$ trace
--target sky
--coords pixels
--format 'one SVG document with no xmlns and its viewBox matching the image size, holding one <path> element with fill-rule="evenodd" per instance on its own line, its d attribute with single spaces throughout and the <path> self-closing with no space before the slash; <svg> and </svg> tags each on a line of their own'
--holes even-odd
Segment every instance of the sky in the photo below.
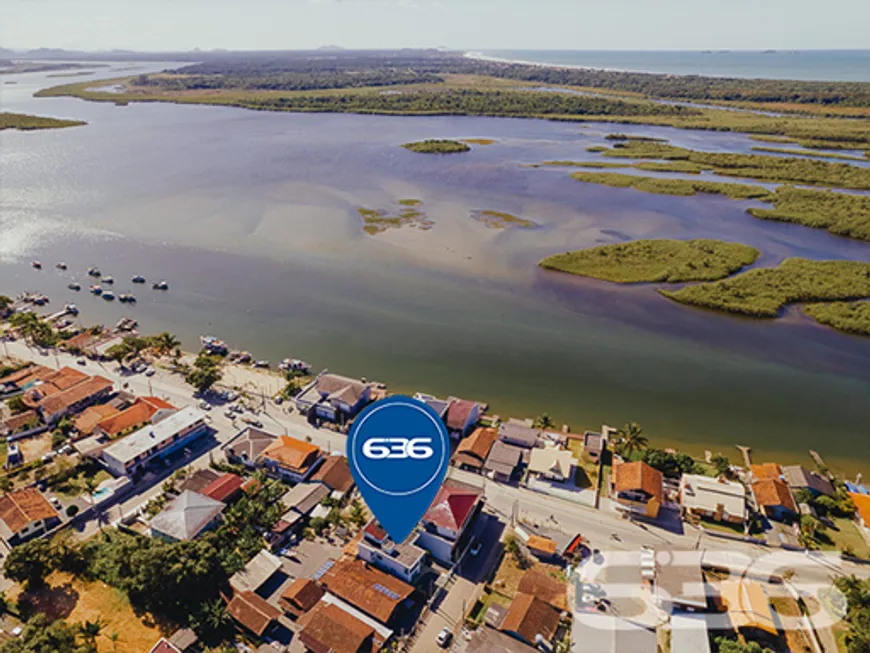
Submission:
<svg viewBox="0 0 870 653">
<path fill-rule="evenodd" d="M 0 24 L 0 47 L 21 49 L 43 47 L 89 50 L 130 49 L 155 51 L 223 48 L 252 50 L 307 49 L 333 44 L 347 48 L 442 47 L 457 49 L 612 49 L 616 50 L 793 49 L 870 49 L 870 0 L 703 0 L 4 0 Z"/>
</svg>

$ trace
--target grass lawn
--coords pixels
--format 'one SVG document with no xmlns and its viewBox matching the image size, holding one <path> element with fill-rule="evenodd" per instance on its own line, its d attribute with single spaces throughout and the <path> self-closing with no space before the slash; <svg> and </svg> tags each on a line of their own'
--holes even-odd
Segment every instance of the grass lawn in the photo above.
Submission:
<svg viewBox="0 0 870 653">
<path fill-rule="evenodd" d="M 583 488 L 592 488 L 597 484 L 598 472 L 598 465 L 589 458 L 584 452 L 584 448 L 581 440 L 577 439 L 569 439 L 567 443 L 567 448 L 571 451 L 574 458 L 577 462 L 577 472 L 575 475 L 575 486 Z"/>
<path fill-rule="evenodd" d="M 72 498 L 81 495 L 84 491 L 84 481 L 86 476 L 86 472 L 81 472 L 65 482 L 58 485 L 53 488 L 56 493 L 66 497 Z M 100 469 L 91 475 L 98 485 L 107 479 L 113 478 L 107 471 Z"/>
<path fill-rule="evenodd" d="M 732 524 L 725 522 L 717 522 L 709 519 L 701 518 L 700 523 L 704 528 L 721 532 L 733 535 L 744 536 L 744 530 L 742 525 Z"/>
<path fill-rule="evenodd" d="M 8 443 L 5 439 L 0 442 L 0 465 L 5 465 L 7 457 L 8 449 Z"/>
<path fill-rule="evenodd" d="M 789 596 L 777 596 L 770 599 L 771 605 L 778 614 L 786 618 L 785 621 L 791 622 L 793 617 L 799 617 L 801 613 L 799 607 L 793 598 Z M 813 650 L 803 631 L 797 630 L 785 629 L 784 634 L 789 652 L 798 653 L 809 652 Z"/>
<path fill-rule="evenodd" d="M 866 559 L 870 558 L 870 547 L 854 523 L 850 520 L 846 518 L 834 518 L 835 527 L 839 530 L 828 529 L 823 533 L 829 541 L 821 541 L 820 543 L 822 550 L 840 550 L 847 546 L 853 550 L 856 556 Z"/>
</svg>

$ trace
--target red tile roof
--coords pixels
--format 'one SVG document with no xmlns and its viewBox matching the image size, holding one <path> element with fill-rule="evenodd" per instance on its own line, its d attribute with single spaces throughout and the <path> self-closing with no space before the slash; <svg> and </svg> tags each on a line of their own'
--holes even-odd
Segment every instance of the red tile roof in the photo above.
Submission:
<svg viewBox="0 0 870 653">
<path fill-rule="evenodd" d="M 34 410 L 28 410 L 8 418 L 5 422 L 5 426 L 9 431 L 14 433 L 33 420 L 40 421 L 39 417 Z"/>
<path fill-rule="evenodd" d="M 388 536 L 385 530 L 374 518 L 364 527 L 364 533 L 368 535 L 378 542 L 383 542 Z"/>
<path fill-rule="evenodd" d="M 792 495 L 786 483 L 780 479 L 776 478 L 757 481 L 751 485 L 752 492 L 757 504 L 761 507 L 782 507 L 787 509 L 797 514 L 797 509 Z"/>
<path fill-rule="evenodd" d="M 149 653 L 181 653 L 181 651 L 167 640 L 162 638 L 150 649 Z"/>
<path fill-rule="evenodd" d="M 413 594 L 414 588 L 406 583 L 367 564 L 359 559 L 341 558 L 322 576 L 321 581 L 328 591 L 385 624 L 389 621 L 399 604 Z"/>
<path fill-rule="evenodd" d="M 225 473 L 204 487 L 200 492 L 202 494 L 218 501 L 225 502 L 230 497 L 240 491 L 245 481 L 242 477 L 232 473 Z"/>
<path fill-rule="evenodd" d="M 159 398 L 153 397 L 139 398 L 128 408 L 102 420 L 95 427 L 111 438 L 116 437 L 122 433 L 148 423 L 157 412 L 162 409 L 173 409 L 174 407 Z"/>
<path fill-rule="evenodd" d="M 279 601 L 286 611 L 298 616 L 307 612 L 313 608 L 320 600 L 324 594 L 324 590 L 313 580 L 302 578 L 297 578 L 282 594 Z"/>
<path fill-rule="evenodd" d="M 75 427 L 82 435 L 90 435 L 101 421 L 120 412 L 113 406 L 106 404 L 100 404 L 88 408 L 79 415 L 75 421 Z"/>
<path fill-rule="evenodd" d="M 240 624 L 256 635 L 261 636 L 273 621 L 281 615 L 281 611 L 270 604 L 252 591 L 244 591 L 236 594 L 226 608 L 228 613 Z"/>
<path fill-rule="evenodd" d="M 514 597 L 500 630 L 516 633 L 528 643 L 534 645 L 536 641 L 536 636 L 540 634 L 549 642 L 556 633 L 560 618 L 560 610 L 540 599 L 529 594 L 519 593 Z"/>
<path fill-rule="evenodd" d="M 114 385 L 112 381 L 99 376 L 94 376 L 89 379 L 58 393 L 52 395 L 40 401 L 39 405 L 45 414 L 52 415 L 68 409 L 72 406 L 93 396 L 111 389 Z"/>
<path fill-rule="evenodd" d="M 562 610 L 567 609 L 567 588 L 566 583 L 558 580 L 541 571 L 533 569 L 526 572 L 521 579 L 517 589 L 517 593 L 532 595 Z"/>
<path fill-rule="evenodd" d="M 334 604 L 326 604 L 320 603 L 299 634 L 300 641 L 304 644 L 306 648 L 316 653 L 358 653 L 371 650 L 371 641 L 375 630 L 370 626 Z"/>
<path fill-rule="evenodd" d="M 310 480 L 314 482 L 321 482 L 333 491 L 338 491 L 344 493 L 353 488 L 354 481 L 346 457 L 339 455 L 331 455 L 326 458 L 323 463 Z"/>
<path fill-rule="evenodd" d="M 441 487 L 432 504 L 423 517 L 423 521 L 430 523 L 437 526 L 457 531 L 461 530 L 480 497 L 482 492 L 477 488 L 450 480 L 447 480 Z"/>
<path fill-rule="evenodd" d="M 780 478 L 783 473 L 782 469 L 777 463 L 766 463 L 762 464 L 754 464 L 749 467 L 755 480 L 772 479 Z"/>
<path fill-rule="evenodd" d="M 30 522 L 59 517 L 58 513 L 45 498 L 37 488 L 27 488 L 5 494 L 0 499 L 0 518 L 13 533 L 17 533 L 26 527 Z"/>
<path fill-rule="evenodd" d="M 465 430 L 470 415 L 476 404 L 475 402 L 461 399 L 455 399 L 450 402 L 447 410 L 445 422 L 448 428 L 454 430 Z"/>
<path fill-rule="evenodd" d="M 617 492 L 641 490 L 661 502 L 663 498 L 662 473 L 641 460 L 630 463 L 621 463 L 614 466 L 614 484 Z"/>
<path fill-rule="evenodd" d="M 54 372 L 42 377 L 43 382 L 52 384 L 56 388 L 61 391 L 66 390 L 88 379 L 88 375 L 76 369 L 66 366 Z"/>
</svg>

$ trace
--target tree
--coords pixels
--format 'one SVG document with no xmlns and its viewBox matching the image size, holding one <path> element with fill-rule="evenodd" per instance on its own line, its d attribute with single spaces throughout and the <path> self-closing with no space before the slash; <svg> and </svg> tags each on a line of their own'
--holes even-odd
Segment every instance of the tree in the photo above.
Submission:
<svg viewBox="0 0 870 653">
<path fill-rule="evenodd" d="M 367 520 L 365 509 L 358 499 L 354 499 L 351 504 L 349 513 L 350 521 L 354 524 L 361 527 L 364 526 Z"/>
<path fill-rule="evenodd" d="M 14 486 L 13 481 L 7 476 L 3 476 L 0 480 L 0 489 L 5 493 L 10 492 Z"/>
<path fill-rule="evenodd" d="M 87 620 L 80 624 L 79 625 L 79 631 L 82 636 L 89 645 L 96 648 L 96 639 L 100 634 L 104 625 L 99 617 L 93 621 Z"/>
<path fill-rule="evenodd" d="M 673 453 L 659 449 L 654 448 L 645 450 L 641 459 L 651 466 L 661 471 L 663 475 L 674 478 L 679 477 L 680 475 L 694 472 L 696 465 L 694 459 L 686 453 L 679 452 Z"/>
<path fill-rule="evenodd" d="M 7 407 L 13 415 L 20 414 L 28 410 L 28 408 L 25 403 L 21 395 L 17 395 L 7 400 Z"/>
<path fill-rule="evenodd" d="M 199 393 L 203 393 L 207 391 L 223 377 L 220 369 L 221 357 L 210 356 L 206 354 L 200 354 L 195 361 L 193 368 L 186 374 L 185 381 L 196 389 Z"/>
<path fill-rule="evenodd" d="M 865 653 L 870 650 L 870 581 L 852 576 L 842 576 L 834 579 L 834 585 L 842 594 L 846 600 L 845 610 L 848 627 L 846 634 L 846 644 L 848 653 Z"/>
<path fill-rule="evenodd" d="M 639 424 L 631 422 L 625 425 L 617 431 L 618 438 L 618 453 L 625 458 L 630 458 L 633 453 L 645 449 L 648 445 L 648 438 L 642 434 L 643 429 Z"/>
<path fill-rule="evenodd" d="M 152 347 L 158 355 L 166 355 L 179 348 L 181 343 L 179 339 L 174 335 L 165 331 L 151 338 Z"/>
<path fill-rule="evenodd" d="M 323 534 L 328 526 L 328 524 L 326 520 L 320 517 L 315 517 L 310 520 L 309 525 L 313 532 L 318 536 Z"/>
<path fill-rule="evenodd" d="M 76 642 L 77 628 L 66 623 L 62 619 L 51 622 L 45 614 L 38 613 L 27 622 L 18 638 L 6 641 L 0 649 L 3 653 L 96 653 L 96 648 L 86 643 L 82 646 Z"/>
<path fill-rule="evenodd" d="M 536 428 L 544 430 L 551 429 L 555 427 L 555 423 L 548 413 L 545 412 L 536 417 L 533 423 Z"/>
<path fill-rule="evenodd" d="M 716 472 L 717 476 L 730 478 L 732 475 L 729 458 L 721 453 L 715 453 L 710 457 L 710 462 Z"/>
<path fill-rule="evenodd" d="M 749 641 L 745 643 L 741 643 L 740 641 L 723 637 L 717 637 L 715 641 L 719 653 L 774 653 L 771 649 L 762 646 L 758 643 L 754 641 Z"/>
<path fill-rule="evenodd" d="M 56 567 L 56 557 L 49 541 L 42 539 L 35 539 L 21 545 L 14 547 L 7 556 L 3 566 L 4 575 L 13 580 L 25 584 L 29 588 L 41 587 L 45 579 Z"/>
<path fill-rule="evenodd" d="M 796 488 L 793 493 L 795 499 L 798 504 L 804 503 L 809 504 L 813 504 L 813 496 L 810 491 L 806 488 Z"/>
<path fill-rule="evenodd" d="M 12 303 L 12 299 L 4 295 L 0 295 L 0 314 L 5 313 L 8 309 L 9 305 Z"/>
</svg>

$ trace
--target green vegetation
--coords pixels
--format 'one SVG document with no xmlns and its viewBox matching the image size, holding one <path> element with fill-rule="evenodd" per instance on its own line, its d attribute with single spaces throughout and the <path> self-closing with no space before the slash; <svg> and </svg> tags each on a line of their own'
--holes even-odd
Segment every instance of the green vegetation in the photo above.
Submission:
<svg viewBox="0 0 870 653">
<path fill-rule="evenodd" d="M 713 240 L 697 240 L 683 241 L 658 239 L 599 246 L 583 250 L 554 255 L 542 260 L 539 265 L 544 268 L 620 283 L 707 281 L 721 279 L 754 262 L 761 252 L 747 245 Z"/>
<path fill-rule="evenodd" d="M 33 345 L 39 347 L 52 347 L 57 341 L 57 335 L 49 324 L 35 313 L 29 312 L 19 312 L 13 314 L 8 320 L 9 324 L 28 342 Z"/>
<path fill-rule="evenodd" d="M 399 228 L 407 226 L 414 227 L 424 230 L 432 229 L 433 223 L 425 214 L 417 208 L 423 203 L 419 200 L 407 199 L 398 201 L 402 208 L 397 212 L 391 212 L 360 207 L 356 210 L 363 219 L 363 230 L 370 235 L 375 235 L 391 228 Z"/>
<path fill-rule="evenodd" d="M 600 184 L 618 188 L 633 188 L 645 192 L 668 195 L 691 196 L 701 193 L 721 194 L 733 199 L 766 199 L 770 194 L 764 187 L 733 183 L 657 178 L 619 173 L 576 172 L 571 175 L 573 179 L 583 182 Z"/>
<path fill-rule="evenodd" d="M 757 218 L 795 223 L 814 228 L 823 228 L 837 235 L 862 240 L 870 240 L 870 197 L 829 191 L 797 188 L 790 186 L 780 186 L 768 197 L 764 199 L 773 203 L 773 209 L 753 208 L 747 209 L 748 213 Z"/>
<path fill-rule="evenodd" d="M 617 454 L 626 459 L 630 459 L 636 452 L 640 452 L 646 449 L 649 443 L 647 436 L 642 434 L 643 430 L 642 426 L 634 422 L 626 424 L 617 431 L 614 449 Z"/>
<path fill-rule="evenodd" d="M 472 211 L 472 216 L 474 219 L 484 223 L 487 227 L 495 229 L 516 228 L 532 228 L 538 226 L 534 222 L 508 213 L 491 210 L 483 210 L 481 211 Z"/>
<path fill-rule="evenodd" d="M 850 261 L 815 261 L 792 257 L 774 268 L 762 268 L 747 271 L 727 279 L 690 286 L 674 291 L 660 290 L 663 295 L 679 302 L 711 309 L 765 318 L 776 317 L 786 304 L 850 300 L 870 297 L 870 264 Z"/>
<path fill-rule="evenodd" d="M 795 140 L 791 138 L 778 136 L 766 135 L 754 135 L 749 138 L 755 141 L 767 143 L 771 143 L 788 144 L 795 143 Z"/>
<path fill-rule="evenodd" d="M 675 160 L 673 161 L 647 161 L 634 163 L 633 167 L 646 171 L 667 172 L 682 173 L 699 174 L 704 170 L 709 168 L 689 161 L 683 161 Z"/>
<path fill-rule="evenodd" d="M 772 649 L 763 646 L 755 641 L 750 641 L 742 642 L 736 639 L 731 639 L 724 636 L 720 636 L 715 639 L 716 649 L 717 653 L 775 653 Z"/>
<path fill-rule="evenodd" d="M 465 143 L 457 141 L 441 139 L 429 139 L 429 140 L 407 143 L 402 146 L 410 151 L 420 153 L 447 154 L 460 153 L 470 151 L 470 146 Z"/>
<path fill-rule="evenodd" d="M 845 608 L 847 629 L 845 639 L 847 653 L 863 653 L 870 650 L 870 581 L 857 578 L 857 576 L 841 576 L 834 579 L 834 585 L 846 599 L 846 606 L 834 606 Z"/>
<path fill-rule="evenodd" d="M 220 367 L 222 361 L 221 357 L 200 353 L 195 360 L 193 368 L 189 370 L 185 377 L 185 381 L 190 385 L 195 388 L 198 393 L 204 393 L 211 389 L 214 384 L 221 380 L 222 374 Z"/>
<path fill-rule="evenodd" d="M 418 199 L 413 199 L 410 198 L 406 199 L 400 199 L 398 203 L 403 206 L 407 206 L 414 207 L 421 205 L 422 201 Z"/>
<path fill-rule="evenodd" d="M 636 141 L 659 142 L 667 142 L 667 139 L 640 135 L 632 135 L 621 133 L 611 133 L 605 136 L 605 140 L 616 141 Z"/>
<path fill-rule="evenodd" d="M 870 336 L 870 303 L 863 301 L 858 302 L 835 302 L 811 304 L 804 307 L 804 312 L 821 324 L 846 332 L 861 335 Z"/>
<path fill-rule="evenodd" d="M 0 115 L 0 131 L 7 129 L 15 129 L 23 131 L 62 128 L 80 126 L 86 124 L 85 122 L 73 120 L 66 120 L 22 114 L 3 112 Z"/>
<path fill-rule="evenodd" d="M 587 161 L 556 160 L 552 161 L 546 161 L 539 165 L 547 166 L 576 167 L 584 168 L 611 169 L 632 167 L 628 164 L 609 162 Z"/>
<path fill-rule="evenodd" d="M 867 158 L 847 155 L 839 153 L 824 152 L 820 152 L 809 150 L 755 146 L 751 148 L 754 151 L 784 154 L 795 156 L 812 157 L 817 157 L 842 160 L 866 162 Z"/>
<path fill-rule="evenodd" d="M 688 454 L 681 452 L 672 452 L 659 449 L 652 448 L 644 450 L 641 460 L 652 467 L 660 471 L 664 476 L 672 478 L 678 478 L 683 474 L 690 474 L 696 472 L 696 464 L 693 458 Z"/>
</svg>

